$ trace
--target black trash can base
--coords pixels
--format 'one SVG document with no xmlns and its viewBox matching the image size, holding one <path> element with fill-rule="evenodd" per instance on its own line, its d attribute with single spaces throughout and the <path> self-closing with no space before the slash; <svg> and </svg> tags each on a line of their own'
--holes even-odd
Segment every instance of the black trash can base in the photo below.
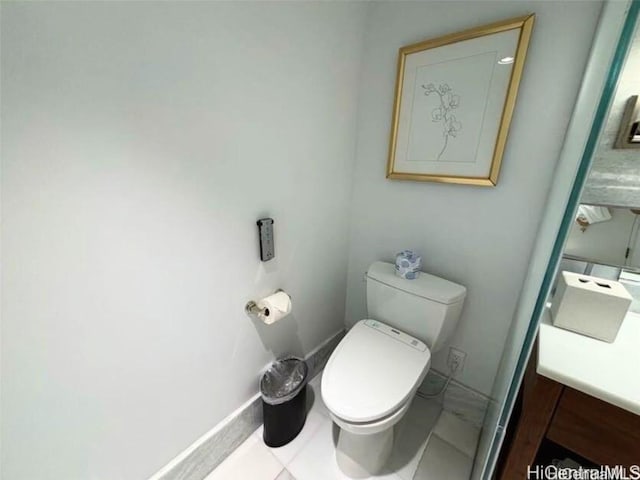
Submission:
<svg viewBox="0 0 640 480">
<path fill-rule="evenodd" d="M 274 362 L 266 373 L 262 376 L 260 384 L 263 408 L 263 421 L 264 425 L 263 438 L 266 445 L 270 447 L 281 447 L 292 441 L 300 432 L 304 426 L 306 419 L 306 386 L 308 374 L 308 369 L 306 364 L 303 360 L 295 358 L 288 358 Z"/>
<path fill-rule="evenodd" d="M 266 445 L 270 447 L 280 447 L 286 445 L 296 438 L 304 426 L 306 419 L 306 385 L 293 399 L 286 403 L 279 405 L 271 405 L 263 401 L 263 417 L 264 421 L 263 439 Z"/>
</svg>

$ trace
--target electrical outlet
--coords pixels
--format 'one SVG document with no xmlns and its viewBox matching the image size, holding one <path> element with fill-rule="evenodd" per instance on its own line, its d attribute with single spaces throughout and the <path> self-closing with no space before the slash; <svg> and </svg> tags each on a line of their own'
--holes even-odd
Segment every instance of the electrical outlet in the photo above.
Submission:
<svg viewBox="0 0 640 480">
<path fill-rule="evenodd" d="M 456 375 L 457 374 L 461 373 L 463 369 L 467 354 L 461 350 L 451 347 L 450 346 L 447 362 L 447 366 L 452 370 L 457 363 Z"/>
</svg>

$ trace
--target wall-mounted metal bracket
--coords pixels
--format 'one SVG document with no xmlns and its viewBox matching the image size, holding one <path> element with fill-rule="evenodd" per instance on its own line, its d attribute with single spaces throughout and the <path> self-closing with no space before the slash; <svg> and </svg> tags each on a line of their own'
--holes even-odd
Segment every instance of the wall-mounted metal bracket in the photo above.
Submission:
<svg viewBox="0 0 640 480">
<path fill-rule="evenodd" d="M 256 301 L 251 300 L 250 299 L 245 306 L 245 311 L 247 314 L 257 316 L 261 314 L 265 314 L 266 312 L 265 313 L 266 308 L 259 308 Z M 284 292 L 284 290 L 280 289 L 278 289 L 274 292 L 276 293 L 280 292 Z"/>
</svg>

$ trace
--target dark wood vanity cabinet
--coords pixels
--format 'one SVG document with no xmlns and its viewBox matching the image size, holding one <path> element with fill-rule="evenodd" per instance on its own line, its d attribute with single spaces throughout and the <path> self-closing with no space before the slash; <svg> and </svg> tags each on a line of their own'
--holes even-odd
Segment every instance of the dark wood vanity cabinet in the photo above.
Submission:
<svg viewBox="0 0 640 480">
<path fill-rule="evenodd" d="M 640 416 L 637 415 L 537 374 L 536 369 L 537 358 L 534 354 L 528 366 L 520 392 L 520 406 L 519 418 L 510 424 L 497 471 L 497 478 L 501 480 L 526 480 L 528 467 L 534 465 L 541 445 L 548 440 L 584 458 L 596 465 L 622 465 L 627 467 L 640 464 Z"/>
</svg>

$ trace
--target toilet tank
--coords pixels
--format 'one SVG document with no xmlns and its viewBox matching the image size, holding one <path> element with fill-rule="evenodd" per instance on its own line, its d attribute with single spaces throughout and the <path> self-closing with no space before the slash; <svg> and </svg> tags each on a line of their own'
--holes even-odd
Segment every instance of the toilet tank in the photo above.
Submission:
<svg viewBox="0 0 640 480">
<path fill-rule="evenodd" d="M 366 274 L 367 288 L 367 305 L 369 318 L 381 321 L 425 342 L 432 352 L 438 351 L 449 338 L 455 329 L 459 319 L 466 294 L 466 287 L 423 272 L 414 280 L 406 280 L 395 275 L 395 265 L 384 262 L 374 262 L 369 268 Z"/>
</svg>

